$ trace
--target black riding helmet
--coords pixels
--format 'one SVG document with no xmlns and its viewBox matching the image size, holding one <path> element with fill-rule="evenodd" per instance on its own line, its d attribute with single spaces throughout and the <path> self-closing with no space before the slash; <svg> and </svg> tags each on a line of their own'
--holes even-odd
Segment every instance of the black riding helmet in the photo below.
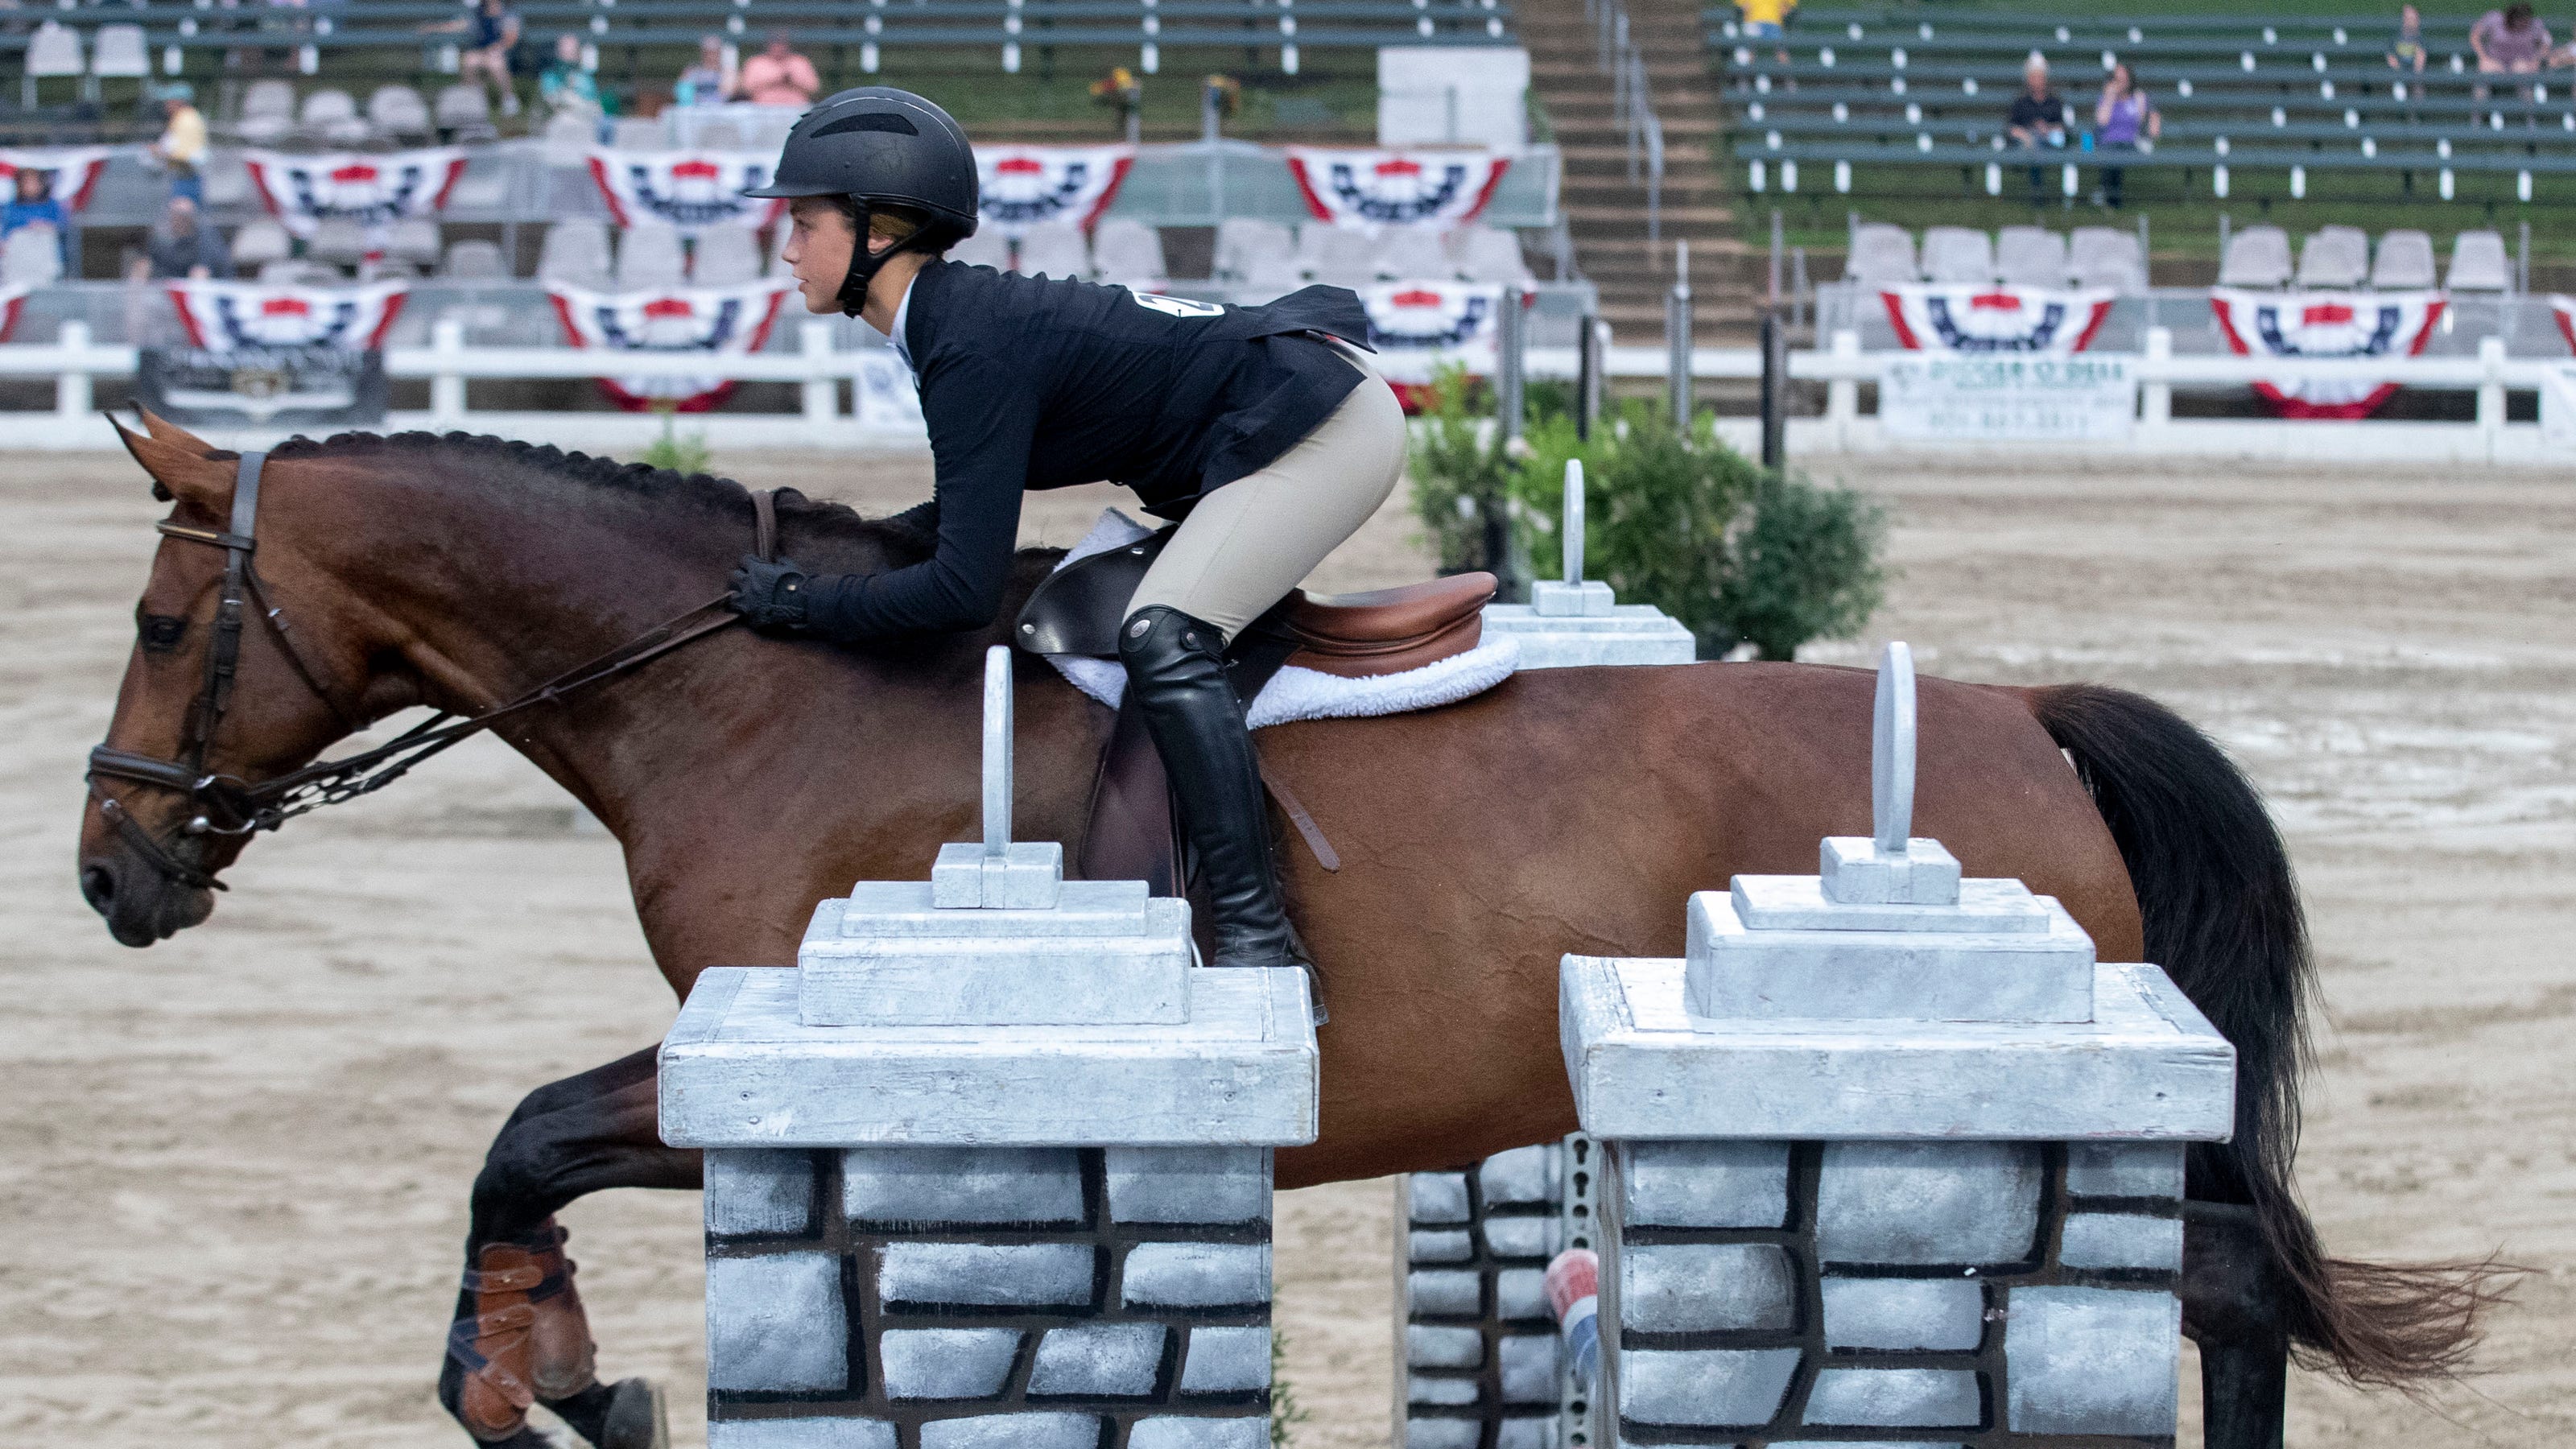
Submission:
<svg viewBox="0 0 2576 1449">
<path fill-rule="evenodd" d="M 744 193 L 767 198 L 844 197 L 855 207 L 858 241 L 838 297 L 846 314 L 859 313 L 869 281 L 895 254 L 906 249 L 940 252 L 976 232 L 979 206 L 978 174 L 969 142 L 955 120 L 932 101 L 898 88 L 872 86 L 846 90 L 826 98 L 798 120 L 785 143 L 771 184 Z M 925 214 L 922 229 L 881 253 L 871 254 L 867 242 L 873 209 L 898 206 Z"/>
</svg>

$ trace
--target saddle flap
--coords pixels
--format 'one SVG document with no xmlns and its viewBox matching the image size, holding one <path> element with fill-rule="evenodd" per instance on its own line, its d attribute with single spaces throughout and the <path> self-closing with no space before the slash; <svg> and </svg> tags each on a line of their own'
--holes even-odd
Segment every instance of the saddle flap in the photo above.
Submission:
<svg viewBox="0 0 2576 1449">
<path fill-rule="evenodd" d="M 1116 632 L 1140 583 L 1176 530 L 1177 524 L 1160 529 L 1141 539 L 1104 550 L 1062 566 L 1036 587 L 1016 620 L 1012 640 L 1019 649 L 1035 654 L 1114 658 L 1118 655 Z"/>
</svg>

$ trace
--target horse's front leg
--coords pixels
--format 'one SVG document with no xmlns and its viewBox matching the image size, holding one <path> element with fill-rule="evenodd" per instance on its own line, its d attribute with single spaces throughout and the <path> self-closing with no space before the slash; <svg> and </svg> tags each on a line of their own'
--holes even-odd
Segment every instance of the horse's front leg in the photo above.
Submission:
<svg viewBox="0 0 2576 1449">
<path fill-rule="evenodd" d="M 2209 1449 L 2280 1449 L 2283 1439 L 2290 1336 L 2282 1313 L 2286 1298 L 2255 1208 L 2236 1204 L 2187 1199 L 2185 1206 L 2185 1261 L 2180 1290 L 2184 1307 L 2184 1327 L 2199 1349 L 2202 1364 L 2203 1440 Z"/>
<path fill-rule="evenodd" d="M 658 1397 L 642 1378 L 603 1387 L 594 1377 L 593 1344 L 554 1213 L 578 1197 L 615 1186 L 697 1189 L 701 1182 L 700 1154 L 666 1147 L 659 1141 L 655 1051 L 650 1048 L 530 1093 L 497 1135 L 474 1185 L 466 1271 L 439 1385 L 441 1401 L 477 1441 L 510 1449 L 542 1449 L 551 1442 L 526 1424 L 529 1405 L 540 1402 L 600 1449 L 657 1449 L 663 1438 Z"/>
</svg>

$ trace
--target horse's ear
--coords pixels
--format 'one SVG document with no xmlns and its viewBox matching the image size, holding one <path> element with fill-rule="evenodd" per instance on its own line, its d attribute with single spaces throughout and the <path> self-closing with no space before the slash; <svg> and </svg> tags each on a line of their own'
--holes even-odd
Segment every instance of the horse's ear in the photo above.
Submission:
<svg viewBox="0 0 2576 1449">
<path fill-rule="evenodd" d="M 138 412 L 149 434 L 153 439 L 192 451 L 202 456 L 216 451 L 212 446 L 184 429 L 148 410 L 138 407 Z"/>
<path fill-rule="evenodd" d="M 153 495 L 162 500 L 184 499 L 220 516 L 228 506 L 233 469 L 206 457 L 201 450 L 206 445 L 173 428 L 177 436 L 197 445 L 194 449 L 154 434 L 138 433 L 110 417 L 126 450 L 153 478 Z M 147 424 L 157 421 L 146 413 Z"/>
</svg>

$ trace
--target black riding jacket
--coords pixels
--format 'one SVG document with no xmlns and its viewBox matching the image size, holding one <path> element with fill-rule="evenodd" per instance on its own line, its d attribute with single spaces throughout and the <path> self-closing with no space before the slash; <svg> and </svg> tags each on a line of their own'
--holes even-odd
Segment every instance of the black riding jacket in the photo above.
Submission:
<svg viewBox="0 0 2576 1449">
<path fill-rule="evenodd" d="M 1131 487 L 1151 513 L 1178 520 L 1207 492 L 1267 466 L 1321 424 L 1361 380 L 1362 373 L 1313 334 L 1325 334 L 1365 345 L 1367 318 L 1349 290 L 1315 285 L 1261 307 L 1224 307 L 1083 282 L 1008 274 L 955 262 L 933 261 L 912 282 L 904 326 L 936 466 L 935 499 L 913 516 L 936 524 L 936 552 L 928 561 L 876 574 L 817 578 L 809 586 L 808 627 L 833 638 L 852 639 L 983 627 L 999 612 L 1014 552 L 1023 492 L 1107 480 Z"/>
</svg>

